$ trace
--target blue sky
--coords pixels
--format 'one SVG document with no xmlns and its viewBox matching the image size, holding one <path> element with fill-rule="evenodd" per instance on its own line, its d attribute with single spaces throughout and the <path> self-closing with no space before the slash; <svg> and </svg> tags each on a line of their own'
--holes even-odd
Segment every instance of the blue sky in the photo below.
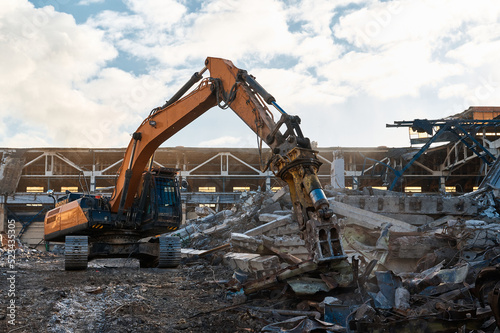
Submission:
<svg viewBox="0 0 500 333">
<path fill-rule="evenodd" d="M 322 147 L 349 146 L 409 146 L 407 129 L 386 128 L 384 124 L 419 118 L 436 119 L 458 113 L 473 105 L 500 105 L 500 65 L 497 60 L 500 49 L 500 3 L 491 1 L 439 0 L 412 1 L 340 0 L 217 0 L 213 1 L 163 0 L 3 0 L 0 4 L 0 74 L 0 147 L 121 147 L 127 145 L 133 132 L 154 107 L 161 105 L 181 87 L 195 71 L 201 70 L 206 56 L 226 58 L 255 76 L 287 112 L 301 116 L 303 133 Z M 167 141 L 164 146 L 256 147 L 256 135 L 231 111 L 214 108 Z"/>
</svg>

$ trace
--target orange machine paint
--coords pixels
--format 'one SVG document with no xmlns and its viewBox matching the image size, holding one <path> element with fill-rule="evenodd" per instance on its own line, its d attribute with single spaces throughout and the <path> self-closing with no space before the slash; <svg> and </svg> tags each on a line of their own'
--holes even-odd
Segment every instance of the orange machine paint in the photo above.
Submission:
<svg viewBox="0 0 500 333">
<path fill-rule="evenodd" d="M 89 222 L 86 217 L 80 206 L 81 199 L 78 199 L 67 204 L 53 209 L 49 211 L 46 215 L 44 222 L 44 232 L 46 236 L 54 232 L 60 231 L 62 229 L 66 229 Z"/>
</svg>

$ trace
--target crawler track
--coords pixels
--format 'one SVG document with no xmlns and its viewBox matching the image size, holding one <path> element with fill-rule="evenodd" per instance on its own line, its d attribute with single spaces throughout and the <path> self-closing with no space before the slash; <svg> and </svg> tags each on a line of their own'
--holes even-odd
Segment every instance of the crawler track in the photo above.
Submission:
<svg viewBox="0 0 500 333">
<path fill-rule="evenodd" d="M 159 247 L 160 245 L 158 268 L 172 268 L 176 267 L 180 264 L 181 258 L 181 249 L 180 238 L 175 236 L 171 237 L 167 236 L 163 236 L 159 238 Z"/>
<path fill-rule="evenodd" d="M 66 236 L 65 245 L 65 255 L 64 259 L 65 265 L 65 270 L 83 270 L 87 269 L 89 248 L 88 243 L 88 236 Z"/>
</svg>

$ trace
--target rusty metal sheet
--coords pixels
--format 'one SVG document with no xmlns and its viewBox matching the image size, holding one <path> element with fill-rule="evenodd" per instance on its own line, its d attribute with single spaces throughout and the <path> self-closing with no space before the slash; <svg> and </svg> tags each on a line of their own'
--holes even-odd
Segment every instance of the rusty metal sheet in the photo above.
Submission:
<svg viewBox="0 0 500 333">
<path fill-rule="evenodd" d="M 20 179 L 25 160 L 24 154 L 25 150 L 21 149 L 9 151 L 4 153 L 0 161 L 0 194 L 5 195 L 9 195 L 15 193 Z"/>
</svg>

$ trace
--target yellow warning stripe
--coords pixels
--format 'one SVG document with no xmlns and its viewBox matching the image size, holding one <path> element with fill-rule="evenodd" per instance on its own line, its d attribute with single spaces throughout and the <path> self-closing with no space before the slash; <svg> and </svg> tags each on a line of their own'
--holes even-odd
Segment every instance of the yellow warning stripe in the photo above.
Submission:
<svg viewBox="0 0 500 333">
<path fill-rule="evenodd" d="M 167 226 L 166 229 L 168 230 L 172 230 L 173 231 L 178 229 L 178 227 Z"/>
</svg>

